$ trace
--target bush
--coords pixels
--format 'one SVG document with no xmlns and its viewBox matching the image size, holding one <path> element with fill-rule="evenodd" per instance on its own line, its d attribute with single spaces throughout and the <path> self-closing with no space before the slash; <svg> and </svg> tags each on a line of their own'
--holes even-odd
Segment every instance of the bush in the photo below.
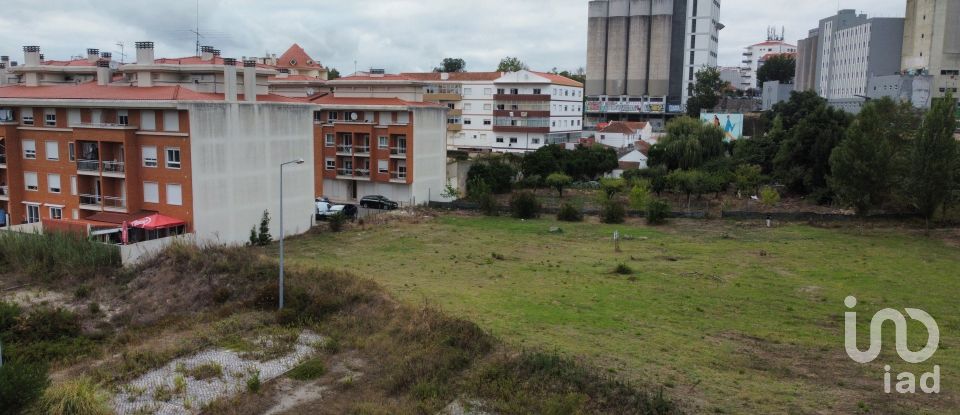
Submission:
<svg viewBox="0 0 960 415">
<path fill-rule="evenodd" d="M 780 196 L 779 192 L 775 189 L 768 186 L 764 186 L 761 190 L 760 194 L 761 202 L 764 206 L 769 207 L 773 207 L 777 205 L 780 201 Z"/>
<path fill-rule="evenodd" d="M 474 192 L 473 185 L 479 182 L 484 182 L 488 187 L 489 191 L 495 194 L 504 194 L 509 193 L 512 189 L 513 181 L 516 176 L 516 170 L 510 165 L 500 160 L 500 158 L 490 158 L 479 161 L 473 165 L 467 175 L 468 193 Z"/>
<path fill-rule="evenodd" d="M 31 363 L 5 360 L 3 365 L 0 369 L 0 415 L 12 415 L 22 413 L 40 397 L 49 383 L 46 367 L 40 363 Z"/>
<path fill-rule="evenodd" d="M 539 217 L 542 208 L 540 203 L 537 198 L 533 193 L 524 191 L 516 193 L 511 197 L 510 205 L 513 217 L 520 219 L 534 219 Z"/>
<path fill-rule="evenodd" d="M 288 373 L 288 377 L 292 379 L 304 381 L 317 379 L 326 373 L 326 368 L 323 361 L 316 358 L 308 360 Z"/>
<path fill-rule="evenodd" d="M 270 244 L 272 240 L 272 236 L 269 231 L 269 226 L 271 219 L 268 211 L 264 210 L 258 229 L 255 225 L 252 229 L 251 227 L 249 242 L 251 246 L 266 246 Z"/>
<path fill-rule="evenodd" d="M 560 198 L 563 198 L 563 188 L 570 186 L 572 182 L 572 178 L 564 173 L 558 172 L 549 175 L 546 180 L 546 184 L 551 187 L 557 190 Z"/>
<path fill-rule="evenodd" d="M 624 205 L 617 201 L 612 199 L 607 199 L 602 202 L 600 213 L 600 218 L 603 223 L 612 224 L 619 224 L 625 222 L 626 212 Z"/>
<path fill-rule="evenodd" d="M 81 327 L 78 316 L 70 311 L 63 309 L 38 308 L 34 310 L 25 318 L 20 318 L 14 329 L 14 333 L 17 338 L 22 341 L 36 341 L 55 340 L 63 338 L 76 337 L 80 335 L 81 331 Z"/>
<path fill-rule="evenodd" d="M 37 412 L 52 415 L 106 415 L 114 413 L 109 404 L 109 395 L 101 389 L 88 378 L 81 378 L 63 384 L 54 386 L 46 390 L 37 405 Z"/>
<path fill-rule="evenodd" d="M 645 210 L 650 196 L 650 182 L 645 179 L 636 179 L 629 195 L 630 207 L 635 210 L 640 211 Z"/>
<path fill-rule="evenodd" d="M 666 221 L 670 213 L 670 204 L 663 200 L 656 199 L 651 201 L 647 204 L 646 219 L 647 223 L 651 225 L 658 225 L 666 223 Z"/>
<path fill-rule="evenodd" d="M 621 178 L 601 178 L 600 183 L 601 189 L 605 192 L 607 196 L 612 198 L 615 195 L 622 192 L 626 189 L 626 181 Z"/>
<path fill-rule="evenodd" d="M 119 269 L 121 264 L 120 256 L 117 247 L 90 241 L 78 235 L 67 233 L 52 233 L 41 235 L 12 232 L 0 232 L 0 268 L 10 272 L 20 272 L 45 281 L 50 281 L 67 276 L 90 277 L 104 274 L 105 270 Z"/>
<path fill-rule="evenodd" d="M 328 217 L 329 229 L 333 232 L 337 233 L 342 231 L 347 221 L 347 217 L 341 213 L 338 213 Z"/>
<path fill-rule="evenodd" d="M 261 390 L 262 384 L 260 377 L 260 371 L 255 371 L 257 372 L 252 373 L 250 377 L 246 380 L 247 390 L 252 393 L 257 393 Z"/>
<path fill-rule="evenodd" d="M 564 203 L 561 207 L 557 215 L 557 220 L 561 221 L 570 222 L 579 222 L 583 220 L 583 215 L 580 209 L 569 203 Z"/>
<path fill-rule="evenodd" d="M 21 308 L 17 304 L 0 301 L 0 333 L 2 333 L 11 330 L 16 324 L 18 318 L 22 312 Z"/>
<path fill-rule="evenodd" d="M 616 274 L 623 275 L 629 275 L 633 274 L 634 271 L 627 265 L 623 263 L 619 263 L 621 264 L 618 264 L 614 271 Z"/>
</svg>

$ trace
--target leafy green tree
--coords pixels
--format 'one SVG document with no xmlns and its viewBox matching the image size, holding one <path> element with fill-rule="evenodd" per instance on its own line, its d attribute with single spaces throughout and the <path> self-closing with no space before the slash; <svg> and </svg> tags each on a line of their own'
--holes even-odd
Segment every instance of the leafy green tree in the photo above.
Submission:
<svg viewBox="0 0 960 415">
<path fill-rule="evenodd" d="M 696 73 L 696 80 L 687 103 L 687 114 L 692 117 L 699 118 L 701 111 L 715 108 L 718 105 L 723 94 L 725 82 L 721 80 L 719 68 L 713 67 L 707 67 L 700 70 Z"/>
<path fill-rule="evenodd" d="M 468 173 L 467 178 L 468 187 L 467 192 L 471 192 L 470 185 L 482 182 L 488 186 L 491 193 L 496 194 L 503 194 L 508 193 L 512 190 L 513 182 L 516 176 L 516 171 L 513 166 L 504 161 L 499 157 L 491 157 L 479 160 L 473 165 Z"/>
<path fill-rule="evenodd" d="M 458 58 L 444 58 L 440 66 L 435 68 L 433 72 L 447 73 L 462 72 L 466 72 L 466 63 L 464 59 Z"/>
<path fill-rule="evenodd" d="M 764 134 L 747 139 L 736 140 L 733 144 L 733 159 L 738 164 L 756 165 L 760 167 L 763 174 L 771 174 L 773 171 L 773 162 L 777 154 L 780 145 L 788 134 L 784 127 L 782 117 L 778 116 L 774 119 L 772 129 Z"/>
<path fill-rule="evenodd" d="M 760 195 L 761 203 L 768 208 L 776 206 L 780 202 L 781 198 L 779 193 L 776 189 L 766 186 L 761 189 Z"/>
<path fill-rule="evenodd" d="M 523 70 L 529 70 L 528 66 L 517 57 L 504 57 L 500 62 L 497 69 L 498 72 L 515 72 Z"/>
<path fill-rule="evenodd" d="M 785 54 L 780 54 L 767 59 L 757 72 L 757 77 L 758 81 L 761 86 L 766 82 L 771 81 L 778 81 L 781 83 L 791 83 L 795 76 L 796 60 L 793 56 Z"/>
<path fill-rule="evenodd" d="M 340 72 L 335 68 L 331 68 L 328 72 L 328 80 L 334 80 L 340 78 L 341 76 Z"/>
<path fill-rule="evenodd" d="M 608 198 L 611 198 L 617 194 L 623 192 L 626 188 L 626 181 L 621 178 L 602 178 L 600 181 L 601 190 L 606 194 Z"/>
<path fill-rule="evenodd" d="M 948 200 L 949 193 L 953 186 L 957 160 L 957 142 L 954 136 L 956 125 L 956 103 L 951 92 L 946 97 L 936 100 L 924 119 L 910 155 L 906 188 L 910 200 L 919 213 L 924 216 L 928 230 L 936 210 L 944 205 Z"/>
<path fill-rule="evenodd" d="M 581 83 L 585 83 L 586 77 L 585 69 L 582 66 L 575 71 L 572 72 L 567 70 L 559 71 L 555 68 L 550 72 L 552 73 L 563 76 Z"/>
<path fill-rule="evenodd" d="M 775 105 L 772 110 L 765 114 L 767 121 L 772 123 L 776 117 L 780 117 L 784 131 L 791 131 L 800 121 L 827 104 L 826 100 L 813 91 L 805 91 L 799 92 L 793 91 L 788 100 Z"/>
<path fill-rule="evenodd" d="M 690 117 L 678 117 L 667 124 L 667 134 L 658 143 L 651 147 L 649 155 L 651 165 L 664 165 L 668 170 L 698 168 L 706 162 L 721 157 L 726 153 L 723 141 L 723 131 L 717 128 Z"/>
<path fill-rule="evenodd" d="M 831 173 L 829 183 L 841 202 L 854 207 L 860 216 L 866 216 L 871 209 L 877 208 L 892 197 L 901 172 L 899 166 L 903 165 L 900 155 L 908 142 L 907 138 L 912 135 L 912 126 L 917 123 L 909 118 L 918 119 L 914 110 L 906 103 L 899 105 L 888 98 L 868 102 L 849 128 L 845 139 L 834 149 L 830 158 Z"/>
<path fill-rule="evenodd" d="M 558 172 L 549 175 L 546 180 L 546 184 L 551 187 L 557 190 L 559 198 L 563 199 L 563 189 L 569 186 L 572 182 L 572 178 L 564 173 Z"/>
<path fill-rule="evenodd" d="M 650 181 L 645 179 L 638 179 L 633 182 L 633 186 L 629 195 L 630 207 L 635 210 L 640 211 L 645 211 L 650 200 Z"/>
<path fill-rule="evenodd" d="M 845 112 L 827 106 L 825 102 L 821 102 L 817 108 L 803 117 L 797 125 L 790 129 L 785 139 L 781 144 L 774 160 L 774 174 L 793 192 L 806 195 L 811 194 L 818 203 L 827 203 L 833 198 L 826 180 L 830 173 L 829 159 L 833 150 L 844 138 L 846 129 L 850 122 L 850 116 Z M 788 123 L 784 117 L 784 127 Z"/>
<path fill-rule="evenodd" d="M 754 165 L 748 165 L 744 164 L 737 167 L 734 173 L 734 178 L 738 193 L 742 195 L 743 192 L 747 192 L 748 195 L 753 195 L 756 191 L 762 180 L 762 171 L 760 166 Z"/>
<path fill-rule="evenodd" d="M 28 408 L 39 399 L 49 384 L 47 369 L 44 363 L 38 362 L 23 362 L 15 359 L 11 361 L 7 354 L 3 365 L 0 369 L 0 415 L 12 415 L 26 413 Z"/>
</svg>

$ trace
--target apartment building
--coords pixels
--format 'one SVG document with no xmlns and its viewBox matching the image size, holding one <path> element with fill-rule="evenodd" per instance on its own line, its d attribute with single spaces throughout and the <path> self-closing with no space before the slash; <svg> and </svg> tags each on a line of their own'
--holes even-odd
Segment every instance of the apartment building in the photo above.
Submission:
<svg viewBox="0 0 960 415">
<path fill-rule="evenodd" d="M 331 92 L 325 83 L 328 77 L 328 69 L 314 59 L 299 45 L 295 43 L 278 58 L 275 54 L 258 60 L 261 64 L 273 67 L 277 70 L 277 75 L 268 78 L 268 85 L 270 93 L 291 97 L 299 97 L 306 98 L 320 93 Z"/>
<path fill-rule="evenodd" d="M 101 54 L 91 70 L 84 62 L 63 65 L 41 59 L 39 46 L 24 46 L 25 65 L 14 67 L 17 83 L 0 86 L 0 207 L 14 224 L 44 222 L 44 228 L 77 229 L 96 235 L 128 234 L 122 230 L 161 216 L 168 226 L 166 233 L 192 232 L 202 239 L 241 244 L 265 209 L 276 215 L 279 208 L 279 164 L 300 158 L 313 165 L 312 104 L 268 93 L 268 78 L 276 74 L 275 69 L 247 60 L 239 72 L 236 60 L 220 58 L 217 50 L 205 46 L 201 56 L 155 60 L 153 42 L 137 42 L 137 62 L 116 66 Z M 285 229 L 290 235 L 309 229 L 315 188 L 313 168 L 290 168 L 286 174 Z M 151 234 L 132 232 L 134 242 Z M 271 231 L 279 234 L 279 226 L 274 222 Z"/>
<path fill-rule="evenodd" d="M 440 199 L 446 184 L 446 107 L 432 102 L 415 102 L 394 98 L 346 97 L 330 94 L 312 98 L 311 102 L 318 106 L 314 111 L 314 147 L 316 195 L 325 196 L 337 201 L 355 201 L 367 195 L 382 195 L 405 204 L 414 205 Z"/>
<path fill-rule="evenodd" d="M 755 90 L 763 87 L 758 82 L 757 74 L 759 70 L 768 59 L 775 56 L 784 55 L 795 55 L 797 51 L 797 46 L 784 42 L 782 36 L 777 36 L 771 33 L 766 41 L 746 47 L 743 53 L 741 72 L 741 80 L 738 88 L 746 90 Z"/>
<path fill-rule="evenodd" d="M 904 18 L 871 18 L 850 9 L 839 11 L 837 15 L 821 20 L 818 31 L 816 92 L 833 106 L 855 113 L 859 111 L 865 101 L 868 82 L 871 77 L 897 74 L 900 70 L 902 48 L 904 36 Z"/>
<path fill-rule="evenodd" d="M 660 124 L 665 114 L 679 114 L 683 112 L 698 71 L 705 67 L 717 67 L 718 33 L 724 26 L 719 22 L 720 0 L 595 0 L 589 2 L 586 93 L 587 97 L 586 122 L 591 129 L 598 123 L 616 120 L 629 121 L 642 121 L 660 116 Z"/>
<path fill-rule="evenodd" d="M 435 102 L 447 108 L 446 145 L 448 149 L 476 152 L 525 152 L 534 150 L 548 144 L 572 142 L 579 140 L 582 131 L 583 91 L 582 84 L 559 75 L 525 70 L 511 73 L 489 72 L 454 73 L 413 73 L 387 74 L 375 70 L 368 73 L 359 73 L 329 82 L 337 97 L 370 98 L 395 98 L 410 102 Z"/>
<path fill-rule="evenodd" d="M 942 97 L 948 92 L 952 92 L 957 96 L 960 79 L 960 0 L 907 0 L 901 65 L 901 70 L 918 75 L 929 75 L 933 77 L 932 92 L 934 97 Z"/>
</svg>

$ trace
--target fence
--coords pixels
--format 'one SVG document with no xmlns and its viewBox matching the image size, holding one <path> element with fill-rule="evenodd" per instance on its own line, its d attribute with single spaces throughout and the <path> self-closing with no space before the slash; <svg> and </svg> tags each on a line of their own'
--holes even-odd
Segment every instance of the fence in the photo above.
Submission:
<svg viewBox="0 0 960 415">
<path fill-rule="evenodd" d="M 196 243 L 196 239 L 194 234 L 186 234 L 153 240 L 127 245 L 119 245 L 122 263 L 125 266 L 131 266 L 136 265 L 149 259 L 156 255 L 175 242 Z"/>
</svg>

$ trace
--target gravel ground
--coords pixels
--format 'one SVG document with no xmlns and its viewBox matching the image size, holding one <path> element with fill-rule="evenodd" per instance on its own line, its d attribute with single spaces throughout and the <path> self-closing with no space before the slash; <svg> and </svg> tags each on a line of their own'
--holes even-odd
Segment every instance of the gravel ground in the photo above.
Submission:
<svg viewBox="0 0 960 415">
<path fill-rule="evenodd" d="M 300 335 L 292 353 L 277 359 L 262 362 L 255 360 L 241 358 L 237 352 L 224 349 L 208 350 L 192 356 L 171 361 L 165 366 L 150 372 L 124 386 L 114 399 L 114 406 L 118 415 L 151 413 L 163 415 L 170 414 L 199 413 L 204 405 L 219 398 L 231 396 L 244 392 L 247 388 L 247 381 L 258 372 L 262 383 L 280 376 L 296 366 L 312 354 L 322 337 L 309 331 L 304 331 Z M 182 365 L 188 371 L 196 366 L 217 362 L 222 367 L 223 376 L 211 379 L 199 380 L 177 372 L 177 367 Z M 174 392 L 174 379 L 181 374 L 186 382 L 185 390 L 179 394 Z M 163 390 L 171 391 L 168 400 L 158 400 L 154 398 L 167 399 Z"/>
</svg>

